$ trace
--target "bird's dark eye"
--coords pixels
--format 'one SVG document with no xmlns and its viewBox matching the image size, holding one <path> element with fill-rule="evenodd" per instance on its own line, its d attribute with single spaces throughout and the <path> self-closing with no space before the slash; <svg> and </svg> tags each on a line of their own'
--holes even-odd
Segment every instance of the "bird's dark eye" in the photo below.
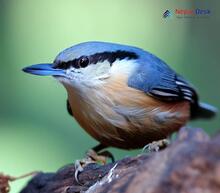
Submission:
<svg viewBox="0 0 220 193">
<path fill-rule="evenodd" d="M 84 56 L 80 58 L 79 59 L 78 63 L 79 67 L 84 68 L 88 66 L 89 64 L 89 58 L 86 56 Z"/>
</svg>

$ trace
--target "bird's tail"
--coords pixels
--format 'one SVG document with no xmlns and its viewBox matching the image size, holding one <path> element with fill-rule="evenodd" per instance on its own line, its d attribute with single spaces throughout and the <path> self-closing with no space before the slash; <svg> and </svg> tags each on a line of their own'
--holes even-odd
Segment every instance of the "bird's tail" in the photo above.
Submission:
<svg viewBox="0 0 220 193">
<path fill-rule="evenodd" d="M 199 103 L 196 109 L 193 113 L 192 115 L 192 119 L 197 119 L 201 118 L 208 119 L 212 118 L 217 114 L 218 110 L 217 108 L 213 106 L 206 103 Z"/>
</svg>

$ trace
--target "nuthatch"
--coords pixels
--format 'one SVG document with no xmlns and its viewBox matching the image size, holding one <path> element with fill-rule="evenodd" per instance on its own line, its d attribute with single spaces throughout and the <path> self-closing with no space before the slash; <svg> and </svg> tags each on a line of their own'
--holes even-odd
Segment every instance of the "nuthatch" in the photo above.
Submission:
<svg viewBox="0 0 220 193">
<path fill-rule="evenodd" d="M 199 102 L 197 93 L 191 84 L 173 70 L 163 61 L 154 55 L 148 52 L 136 47 L 104 42 L 86 42 L 71 47 L 61 52 L 56 58 L 52 64 L 39 64 L 24 68 L 24 72 L 39 75 L 50 75 L 63 84 L 68 93 L 67 107 L 68 111 L 89 134 L 102 144 L 93 149 L 97 151 L 109 146 L 125 149 L 131 149 L 140 148 L 153 141 L 164 139 L 173 132 L 178 130 L 191 119 L 202 118 L 212 118 L 216 113 L 216 108 L 210 105 Z"/>
</svg>

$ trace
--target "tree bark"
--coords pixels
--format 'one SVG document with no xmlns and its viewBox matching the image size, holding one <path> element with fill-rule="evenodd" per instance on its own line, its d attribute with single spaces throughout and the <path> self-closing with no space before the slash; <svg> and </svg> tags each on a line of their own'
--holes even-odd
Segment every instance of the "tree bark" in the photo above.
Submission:
<svg viewBox="0 0 220 193">
<path fill-rule="evenodd" d="M 20 193 L 77 193 L 81 192 L 94 193 L 164 193 L 220 193 L 220 134 L 210 139 L 209 136 L 200 129 L 194 129 L 182 128 L 179 133 L 176 140 L 171 143 L 167 148 L 161 151 L 148 154 L 143 154 L 133 157 L 125 158 L 114 163 L 101 166 L 96 164 L 89 164 L 79 176 L 80 184 L 77 183 L 74 177 L 75 169 L 73 164 L 64 167 L 60 169 L 55 173 L 40 173 L 32 179 Z"/>
</svg>

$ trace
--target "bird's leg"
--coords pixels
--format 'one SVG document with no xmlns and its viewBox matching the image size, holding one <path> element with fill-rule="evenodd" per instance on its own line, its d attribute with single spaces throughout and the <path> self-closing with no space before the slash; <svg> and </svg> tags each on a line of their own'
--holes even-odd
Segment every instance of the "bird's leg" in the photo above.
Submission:
<svg viewBox="0 0 220 193">
<path fill-rule="evenodd" d="M 144 147 L 142 151 L 143 152 L 157 152 L 162 149 L 166 148 L 170 143 L 170 140 L 168 139 L 161 139 L 163 140 L 154 141 L 151 143 L 150 143 L 145 146 Z"/>
<path fill-rule="evenodd" d="M 108 151 L 99 152 L 105 148 L 107 148 L 108 147 L 102 144 L 100 144 L 87 151 L 86 154 L 85 158 L 81 160 L 76 160 L 75 165 L 75 180 L 80 184 L 81 184 L 78 178 L 78 176 L 84 169 L 88 164 L 94 163 L 98 163 L 103 165 L 107 163 L 107 159 L 110 158 L 114 163 L 114 158 L 112 154 Z"/>
</svg>

